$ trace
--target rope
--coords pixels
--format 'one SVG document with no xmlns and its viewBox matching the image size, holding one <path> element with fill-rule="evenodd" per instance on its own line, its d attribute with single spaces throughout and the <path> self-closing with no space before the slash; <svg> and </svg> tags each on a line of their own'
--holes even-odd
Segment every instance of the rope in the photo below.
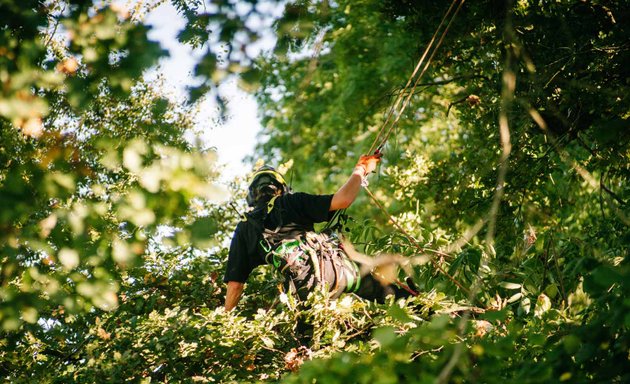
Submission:
<svg viewBox="0 0 630 384">
<path fill-rule="evenodd" d="M 450 6 L 444 15 L 442 19 L 414 70 L 403 89 L 399 94 L 394 104 L 389 111 L 386 119 L 380 128 L 377 135 L 368 152 L 371 153 L 382 148 L 389 138 L 414 93 L 416 88 L 430 65 L 432 60 L 443 41 L 458 12 L 461 8 L 465 0 L 453 0 Z M 424 253 L 428 250 L 422 246 L 411 236 L 398 223 L 387 211 L 369 189 L 366 185 L 362 185 L 370 197 L 378 207 L 388 218 L 397 229 L 406 236 L 419 251 Z M 470 295 L 470 291 L 466 288 L 441 267 L 433 257 L 428 257 L 435 268 L 466 294 Z M 454 7 L 455 9 L 441 35 L 437 43 L 433 49 L 425 64 L 424 61 L 432 48 L 438 33 Z M 386 128 L 391 118 L 402 101 L 402 106 L 396 115 L 392 123 Z M 430 250 L 435 253 L 445 256 L 450 256 L 438 251 Z M 415 77 L 411 91 L 408 92 L 409 87 L 412 82 Z M 416 75 L 422 66 L 422 69 L 416 78 Z M 407 97 L 403 96 L 407 93 Z"/>
<path fill-rule="evenodd" d="M 394 104 L 390 109 L 388 113 L 387 117 L 385 121 L 381 126 L 379 130 L 378 134 L 368 152 L 368 153 L 372 153 L 375 145 L 384 130 L 384 128 L 388 123 L 393 113 L 398 107 L 399 104 L 402 100 L 413 79 L 422 65 L 424 61 L 436 38 L 439 31 L 447 17 L 457 0 L 453 0 L 449 8 L 443 17 L 440 23 L 436 29 L 430 41 L 418 62 L 413 72 L 409 78 L 406 84 L 402 90 L 398 95 Z"/>
<path fill-rule="evenodd" d="M 387 141 L 407 106 L 420 80 L 424 75 L 436 53 L 443 41 L 447 33 L 457 14 L 461 8 L 465 0 L 454 0 L 453 1 L 442 19 L 412 74 L 409 78 L 406 85 L 399 94 L 393 107 L 391 108 L 385 121 L 379 130 L 377 136 L 372 144 L 368 153 L 372 153 L 374 150 L 382 148 Z M 376 145 L 382 135 L 394 112 L 402 100 L 418 70 L 422 65 L 426 56 L 431 48 L 440 29 L 453 8 L 458 1 L 458 5 L 441 35 L 436 45 L 419 75 L 416 79 L 410 92 L 404 101 L 400 110 L 398 111 L 394 120 L 390 125 L 384 137 L 380 140 L 380 144 Z"/>
<path fill-rule="evenodd" d="M 421 252 L 425 252 L 425 248 L 418 243 L 413 237 L 408 234 L 406 230 L 399 225 L 399 224 L 389 213 L 372 193 L 368 187 L 364 187 L 365 191 L 367 192 L 370 197 L 378 207 L 388 218 L 397 229 L 406 236 L 417 249 Z M 466 288 L 447 272 L 441 267 L 433 257 L 429 257 L 429 260 L 437 270 L 445 276 L 454 284 L 465 293 L 470 296 L 470 291 Z"/>
<path fill-rule="evenodd" d="M 411 289 L 410 287 L 399 280 L 396 280 L 395 284 L 400 288 L 411 294 L 414 297 L 419 295 L 419 293 Z"/>
</svg>

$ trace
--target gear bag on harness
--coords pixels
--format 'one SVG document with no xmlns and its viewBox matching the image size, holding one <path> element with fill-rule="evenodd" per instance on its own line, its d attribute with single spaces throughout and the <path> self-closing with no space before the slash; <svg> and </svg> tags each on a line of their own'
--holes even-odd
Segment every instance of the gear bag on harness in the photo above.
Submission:
<svg viewBox="0 0 630 384">
<path fill-rule="evenodd" d="M 353 292 L 357 290 L 361 279 L 358 267 L 343 252 L 339 247 L 337 240 L 324 233 L 304 232 L 297 236 L 283 239 L 275 246 L 266 245 L 262 242 L 263 249 L 267 252 L 266 261 L 281 273 L 285 279 L 285 288 L 290 292 L 295 292 L 304 301 L 310 292 L 318 285 L 330 292 L 332 298 L 337 298 L 344 292 Z M 273 244 L 266 239 L 267 244 Z"/>
<path fill-rule="evenodd" d="M 297 294 L 300 299 L 305 300 L 310 292 L 318 286 L 328 290 L 333 298 L 337 298 L 344 292 L 355 292 L 359 287 L 361 280 L 360 272 L 356 264 L 350 260 L 339 246 L 339 241 L 334 234 L 309 232 L 295 223 L 280 226 L 274 230 L 264 228 L 260 244 L 266 255 L 265 260 L 281 273 L 284 278 L 285 289 L 289 292 Z M 267 213 L 272 212 L 274 200 L 273 198 L 267 205 Z"/>
</svg>

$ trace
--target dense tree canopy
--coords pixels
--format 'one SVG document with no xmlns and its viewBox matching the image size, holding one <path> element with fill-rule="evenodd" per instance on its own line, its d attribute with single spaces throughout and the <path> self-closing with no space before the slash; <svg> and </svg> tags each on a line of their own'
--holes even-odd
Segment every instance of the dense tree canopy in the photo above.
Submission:
<svg viewBox="0 0 630 384">
<path fill-rule="evenodd" d="M 629 335 L 630 149 L 628 82 L 630 3 L 607 0 L 430 1 L 171 1 L 187 22 L 179 37 L 181 43 L 204 49 L 195 71 L 197 78 L 187 101 L 168 99 L 160 81 L 147 82 L 142 75 L 168 53 L 148 39 L 143 14 L 162 2 L 139 2 L 129 10 L 106 1 L 0 1 L 0 377 L 11 382 L 169 381 L 375 383 L 414 382 L 628 382 Z M 366 192 L 350 210 L 345 236 L 364 254 L 395 253 L 408 257 L 403 270 L 414 278 L 422 293 L 416 298 L 378 305 L 347 295 L 335 301 L 316 291 L 305 304 L 277 293 L 278 277 L 265 267 L 251 277 L 238 310 L 226 314 L 221 307 L 225 290 L 221 280 L 230 234 L 244 209 L 241 179 L 220 190 L 213 152 L 194 140 L 196 100 L 208 94 L 225 107 L 216 85 L 233 74 L 257 97 L 264 128 L 252 164 L 259 158 L 283 167 L 295 190 L 332 194 L 345 179 L 358 157 L 382 143 L 385 159 Z M 435 54 L 425 56 L 426 69 L 411 79 L 417 86 L 405 87 L 436 31 Z M 261 53 L 256 44 L 275 33 L 275 49 Z M 380 130 L 392 128 L 386 141 L 378 141 Z M 313 326 L 310 333 L 295 325 L 305 322 Z M 227 203 L 216 200 L 229 192 Z"/>
</svg>

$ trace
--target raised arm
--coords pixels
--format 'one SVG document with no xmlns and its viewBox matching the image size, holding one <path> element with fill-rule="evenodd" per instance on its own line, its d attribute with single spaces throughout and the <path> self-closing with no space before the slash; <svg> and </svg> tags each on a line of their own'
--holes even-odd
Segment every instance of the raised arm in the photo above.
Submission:
<svg viewBox="0 0 630 384">
<path fill-rule="evenodd" d="M 383 154 L 377 153 L 377 154 L 366 156 L 361 156 L 350 177 L 346 182 L 333 196 L 330 207 L 330 211 L 348 208 L 355 200 L 361 188 L 361 183 L 362 179 L 375 170 Z"/>
</svg>

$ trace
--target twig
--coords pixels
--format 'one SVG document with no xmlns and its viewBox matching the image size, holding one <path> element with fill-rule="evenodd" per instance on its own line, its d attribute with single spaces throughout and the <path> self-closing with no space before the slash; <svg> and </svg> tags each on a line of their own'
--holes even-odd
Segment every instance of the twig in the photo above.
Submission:
<svg viewBox="0 0 630 384">
<path fill-rule="evenodd" d="M 488 230 L 486 238 L 487 247 L 491 254 L 494 254 L 493 246 L 495 233 L 496 223 L 500 203 L 504 193 L 505 184 L 508 167 L 508 159 L 510 155 L 512 147 L 510 136 L 509 120 L 507 112 L 513 99 L 516 82 L 516 73 L 511 69 L 512 63 L 512 56 L 511 51 L 507 51 L 507 59 L 506 68 L 503 74 L 503 86 L 501 104 L 501 109 L 499 115 L 499 128 L 502 151 L 500 159 L 499 172 L 498 172 L 496 189 L 491 207 L 488 216 Z"/>
<path fill-rule="evenodd" d="M 603 174 L 601 178 L 600 176 L 600 186 L 602 190 L 606 192 L 619 203 L 622 205 L 627 205 L 627 202 L 626 202 L 617 195 L 610 189 L 605 185 L 603 179 Z"/>
<path fill-rule="evenodd" d="M 449 114 L 451 109 L 453 106 L 464 102 L 467 100 L 468 96 L 466 96 L 456 101 L 449 103 L 446 114 L 447 118 Z"/>
<path fill-rule="evenodd" d="M 416 352 L 412 355 L 410 360 L 412 360 L 412 361 L 421 356 L 428 353 L 436 353 L 441 351 L 444 347 L 445 346 L 441 346 L 439 347 L 434 349 Z"/>
<path fill-rule="evenodd" d="M 49 37 L 45 44 L 44 45 L 44 46 L 46 49 L 51 42 L 56 32 L 61 20 L 61 18 L 60 17 L 55 19 L 56 21 L 53 30 L 49 36 Z M 60 13 L 60 16 L 62 15 L 65 10 L 66 6 L 66 4 L 64 4 L 62 9 Z"/>
<path fill-rule="evenodd" d="M 565 289 L 564 288 L 563 280 L 561 272 L 559 268 L 559 264 L 557 258 L 557 254 L 555 248 L 553 248 L 552 250 L 553 260 L 554 258 L 554 263 L 558 277 L 558 281 L 560 284 L 561 292 L 563 299 L 565 303 L 567 302 L 567 298 Z M 550 240 L 550 245 L 553 241 L 553 234 Z"/>
</svg>

